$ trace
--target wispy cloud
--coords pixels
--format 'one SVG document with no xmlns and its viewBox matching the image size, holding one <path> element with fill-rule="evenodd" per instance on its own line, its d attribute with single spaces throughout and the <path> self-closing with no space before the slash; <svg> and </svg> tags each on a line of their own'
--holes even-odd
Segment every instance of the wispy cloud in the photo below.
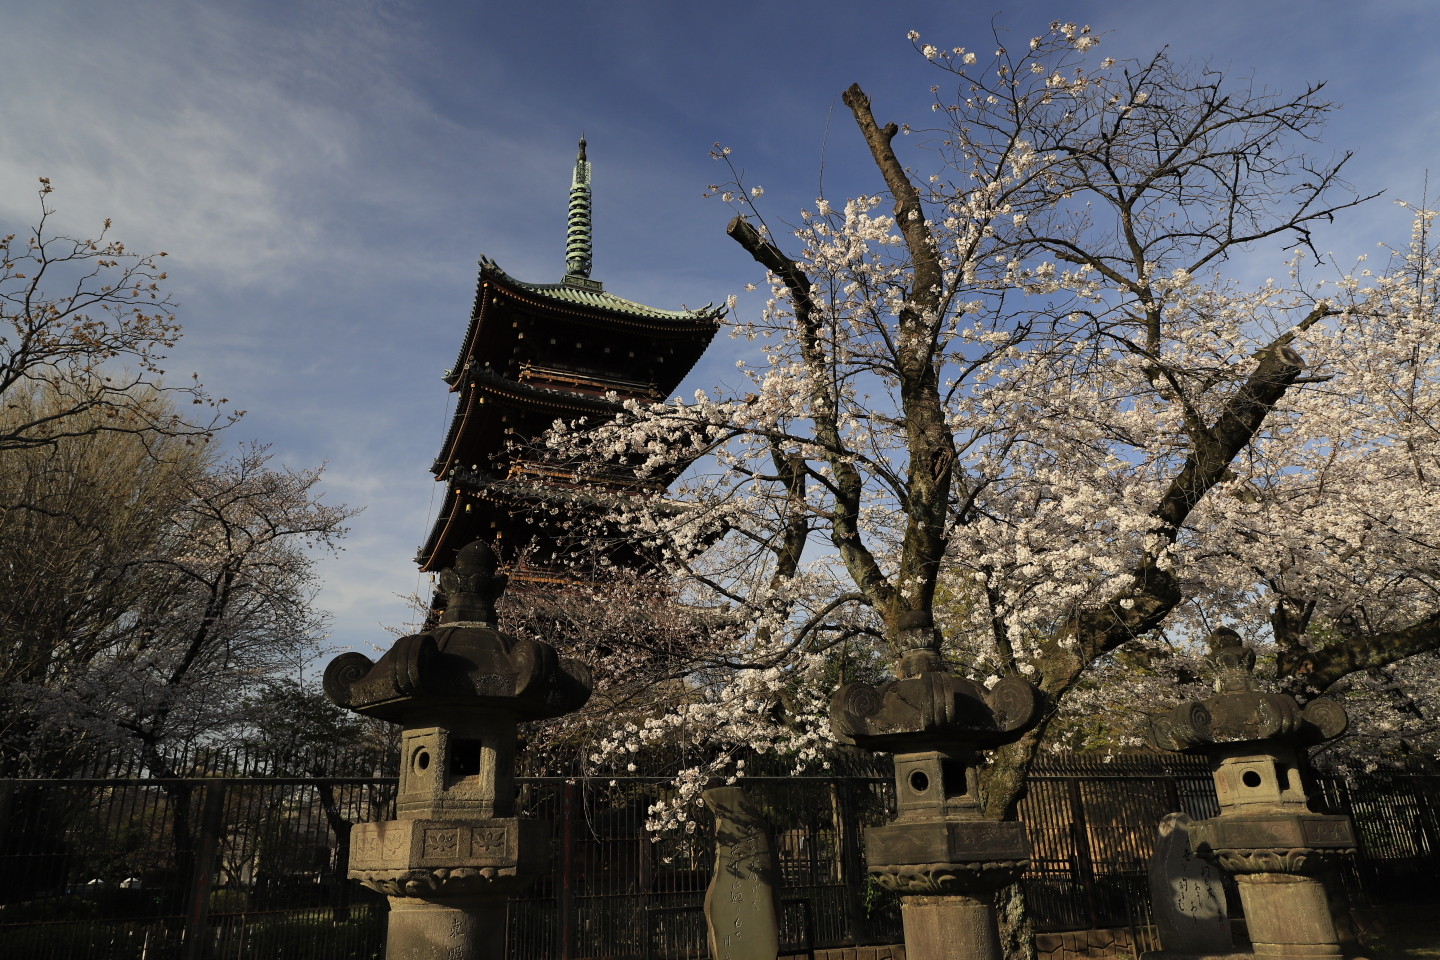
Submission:
<svg viewBox="0 0 1440 960">
<path fill-rule="evenodd" d="M 174 360 L 250 412 L 235 435 L 273 441 L 277 459 L 302 467 L 327 460 L 330 497 L 366 507 L 343 554 L 319 563 L 338 643 L 361 644 L 406 617 L 397 595 L 416 589 L 414 556 L 437 488 L 425 470 L 442 435 L 446 394 L 438 373 L 451 362 L 468 315 L 478 254 L 485 251 L 524 279 L 551 280 L 560 274 L 566 187 L 576 134 L 586 127 L 596 174 L 597 273 L 616 293 L 667 307 L 722 300 L 760 273 L 722 234 L 727 211 L 698 197 L 719 172 L 705 152 L 715 139 L 732 145 L 778 218 L 813 200 L 828 109 L 841 89 L 859 80 L 887 119 L 924 123 L 934 73 L 903 40 L 912 27 L 947 44 L 986 44 L 992 10 L 934 0 L 679 4 L 637 0 L 533 4 L 226 0 L 156 0 L 140 4 L 58 0 L 7 8 L 0 42 L 0 218 L 11 230 L 34 217 L 34 177 L 52 176 L 64 226 L 79 234 L 109 215 L 132 248 L 168 251 L 187 335 Z M 1292 5 L 1219 0 L 1203 5 L 1022 1 L 1006 7 L 1002 23 L 1025 37 L 1056 16 L 1116 31 L 1103 42 L 1124 53 L 1143 54 L 1161 45 L 1290 90 L 1309 80 L 1332 78 L 1339 111 L 1323 149 L 1360 148 L 1352 179 L 1414 198 L 1440 137 L 1428 90 L 1440 11 L 1433 3 L 1369 3 L 1363 17 L 1337 0 Z M 838 103 L 828 133 L 826 184 L 834 197 L 879 189 L 864 148 Z M 1333 247 L 1372 248 L 1380 236 L 1404 237 L 1405 217 L 1377 204 L 1329 234 Z M 733 361 L 743 346 L 721 340 L 681 390 L 735 380 Z M 758 309 L 761 293 L 742 296 L 741 310 Z"/>
</svg>

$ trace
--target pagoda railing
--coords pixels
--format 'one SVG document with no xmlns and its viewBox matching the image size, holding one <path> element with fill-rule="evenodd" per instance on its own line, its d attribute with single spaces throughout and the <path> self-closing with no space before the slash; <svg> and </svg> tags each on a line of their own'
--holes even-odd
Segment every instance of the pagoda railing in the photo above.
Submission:
<svg viewBox="0 0 1440 960">
<path fill-rule="evenodd" d="M 526 362 L 521 364 L 520 381 L 542 381 L 546 383 L 565 384 L 572 386 L 597 390 L 604 392 L 613 392 L 654 399 L 659 395 L 654 382 L 631 381 L 618 378 L 603 378 L 583 375 L 572 371 L 540 366 Z"/>
</svg>

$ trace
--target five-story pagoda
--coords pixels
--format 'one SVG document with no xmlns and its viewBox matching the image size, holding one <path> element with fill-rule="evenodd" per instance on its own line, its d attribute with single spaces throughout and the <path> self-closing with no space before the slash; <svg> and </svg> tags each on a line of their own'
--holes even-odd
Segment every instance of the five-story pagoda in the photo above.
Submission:
<svg viewBox="0 0 1440 960">
<path fill-rule="evenodd" d="M 459 400 L 432 472 L 447 485 L 443 507 L 416 559 L 424 572 L 449 568 L 459 548 L 479 538 L 493 543 L 506 562 L 512 582 L 562 580 L 565 576 L 558 521 L 544 503 L 548 490 L 558 498 L 574 500 L 574 482 L 567 473 L 546 466 L 524 448 L 558 420 L 598 420 L 615 414 L 627 400 L 659 400 L 669 395 L 706 349 L 717 330 L 724 308 L 672 311 L 654 308 L 614 296 L 592 277 L 590 166 L 582 137 L 571 185 L 564 274 L 559 283 L 534 284 L 508 276 L 494 261 L 482 256 L 475 300 L 458 359 L 443 377 Z M 626 488 L 618 477 L 614 489 Z"/>
</svg>

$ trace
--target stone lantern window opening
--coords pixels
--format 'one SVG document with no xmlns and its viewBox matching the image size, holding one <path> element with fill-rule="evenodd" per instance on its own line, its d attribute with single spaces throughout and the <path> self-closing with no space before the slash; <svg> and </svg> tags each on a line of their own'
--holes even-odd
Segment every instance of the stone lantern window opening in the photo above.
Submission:
<svg viewBox="0 0 1440 960">
<path fill-rule="evenodd" d="M 1000 960 L 1002 954 L 994 912 L 994 891 L 1017 880 L 1029 864 L 1031 848 L 1022 823 L 987 819 L 977 798 L 981 750 L 1016 741 L 1040 719 L 1042 696 L 1021 677 L 1005 678 L 989 689 L 955 674 L 940 654 L 941 637 L 928 613 L 913 610 L 899 616 L 897 679 L 881 684 L 852 683 L 841 687 L 831 700 L 831 726 L 836 739 L 865 749 L 891 752 L 895 769 L 896 817 L 891 823 L 864 829 L 867 871 L 881 887 L 900 895 L 907 956 L 913 960 Z"/>
<path fill-rule="evenodd" d="M 1291 695 L 1261 691 L 1253 676 L 1255 655 L 1232 629 L 1220 629 L 1210 635 L 1207 660 L 1214 672 L 1215 695 L 1201 701 L 1186 701 L 1151 720 L 1150 740 L 1158 749 L 1204 755 L 1209 760 L 1221 812 L 1202 822 L 1177 814 L 1192 853 L 1213 862 L 1236 877 L 1257 960 L 1339 960 L 1341 953 L 1319 875 L 1355 852 L 1356 840 L 1348 817 L 1312 811 L 1303 776 L 1306 748 L 1342 736 L 1348 723 L 1342 705 L 1320 697 L 1301 707 Z M 1166 952 L 1186 953 L 1187 945 L 1162 943 Z"/>
<path fill-rule="evenodd" d="M 518 721 L 559 716 L 579 708 L 590 696 L 591 678 L 585 665 L 563 658 L 549 645 L 498 632 L 494 604 L 507 584 L 492 547 L 479 540 L 458 551 L 455 566 L 440 573 L 440 583 L 449 598 L 437 628 L 399 639 L 377 663 L 358 653 L 345 653 L 327 665 L 323 689 L 332 701 L 355 712 L 401 725 L 401 758 L 395 821 L 356 824 L 351 836 L 351 876 L 390 899 L 387 955 L 414 960 L 478 960 L 503 956 L 504 940 L 493 935 L 505 925 L 506 899 L 544 873 L 549 862 L 551 826 L 547 820 L 515 818 L 514 762 Z"/>
</svg>

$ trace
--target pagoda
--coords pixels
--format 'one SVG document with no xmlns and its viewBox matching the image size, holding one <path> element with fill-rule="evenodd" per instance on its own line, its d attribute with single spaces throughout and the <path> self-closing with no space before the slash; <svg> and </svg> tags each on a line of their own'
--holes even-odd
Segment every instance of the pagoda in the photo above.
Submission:
<svg viewBox="0 0 1440 960">
<path fill-rule="evenodd" d="M 559 420 L 596 422 L 616 415 L 628 400 L 657 401 L 669 396 L 709 345 L 718 328 L 724 308 L 671 311 L 646 306 L 611 294 L 591 274 L 591 172 L 582 136 L 570 188 L 564 274 L 559 283 L 529 283 L 508 275 L 492 260 L 482 255 L 474 305 L 456 362 L 442 377 L 459 399 L 441 449 L 431 468 L 437 481 L 447 484 L 443 506 L 416 559 L 422 571 L 437 572 L 453 565 L 458 550 L 478 539 L 489 540 L 503 559 L 512 583 L 563 581 L 569 577 L 559 524 L 564 516 L 547 508 L 547 496 L 574 503 L 579 492 L 570 473 L 546 465 L 526 447 Z M 617 474 L 608 492 L 636 488 Z M 640 561 L 633 556 L 612 558 L 620 563 Z"/>
</svg>

